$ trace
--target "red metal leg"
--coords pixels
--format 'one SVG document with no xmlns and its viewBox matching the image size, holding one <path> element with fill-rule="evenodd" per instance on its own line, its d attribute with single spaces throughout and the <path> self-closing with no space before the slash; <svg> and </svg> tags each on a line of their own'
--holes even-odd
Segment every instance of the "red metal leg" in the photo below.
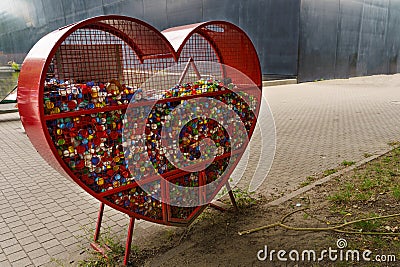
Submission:
<svg viewBox="0 0 400 267">
<path fill-rule="evenodd" d="M 229 182 L 227 182 L 226 185 L 225 185 L 228 191 L 229 196 L 232 204 L 233 206 L 236 211 L 239 211 L 234 195 L 231 188 L 229 184 Z"/>
<path fill-rule="evenodd" d="M 223 202 L 216 201 L 212 201 L 214 202 L 209 203 L 209 206 L 218 210 L 222 211 L 226 211 L 228 207 L 228 205 L 221 203 Z M 236 212 L 239 210 L 233 193 L 231 188 L 228 182 L 227 181 L 226 186 L 231 202 Z"/>
<path fill-rule="evenodd" d="M 222 207 L 220 203 L 211 202 L 210 204 L 209 202 L 209 205 L 210 207 L 220 211 L 225 212 L 226 210 L 226 208 Z"/>
<path fill-rule="evenodd" d="M 126 247 L 124 259 L 124 263 L 125 267 L 127 265 L 129 260 L 129 256 L 131 248 L 132 239 L 134 226 L 135 221 L 135 217 L 130 217 L 130 221 L 129 225 L 127 238 L 126 243 Z"/>
<path fill-rule="evenodd" d="M 90 244 L 92 248 L 96 251 L 100 253 L 105 257 L 106 257 L 105 249 L 102 247 L 97 243 L 100 233 L 101 226 L 104 209 L 104 203 L 102 202 L 100 202 L 100 206 L 98 214 L 98 218 L 96 224 L 96 228 L 94 234 L 94 242 L 93 242 Z"/>
<path fill-rule="evenodd" d="M 104 203 L 102 202 L 100 202 L 100 206 L 98 214 L 98 218 L 97 220 L 96 227 L 94 235 L 94 242 L 97 242 L 100 233 L 101 223 L 102 225 L 102 220 L 104 209 Z"/>
</svg>

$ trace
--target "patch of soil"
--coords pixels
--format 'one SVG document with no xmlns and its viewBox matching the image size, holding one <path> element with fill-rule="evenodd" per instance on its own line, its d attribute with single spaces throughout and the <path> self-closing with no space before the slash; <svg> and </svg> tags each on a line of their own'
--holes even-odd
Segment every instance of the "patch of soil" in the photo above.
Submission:
<svg viewBox="0 0 400 267">
<path fill-rule="evenodd" d="M 334 179 L 278 206 L 270 207 L 262 199 L 254 205 L 242 207 L 237 214 L 232 208 L 224 212 L 217 211 L 209 208 L 191 225 L 187 228 L 176 228 L 168 234 L 168 238 L 159 238 L 159 243 L 152 248 L 145 248 L 132 256 L 132 266 L 282 266 L 400 266 L 400 244 L 398 236 L 390 235 L 365 235 L 357 233 L 370 231 L 400 233 L 398 217 L 381 220 L 376 220 L 354 224 L 342 229 L 353 233 L 341 233 L 330 231 L 299 231 L 289 230 L 278 227 L 256 231 L 250 234 L 239 235 L 238 232 L 280 222 L 285 215 L 292 214 L 285 219 L 284 223 L 293 227 L 306 228 L 326 228 L 363 218 L 400 213 L 400 204 L 389 192 L 372 191 L 370 198 L 363 200 L 352 199 L 347 201 L 332 201 L 332 195 L 342 192 L 344 184 L 354 184 L 355 188 L 351 195 L 358 191 L 357 186 L 360 182 L 357 177 L 363 167 Z M 373 261 L 376 255 L 391 256 L 390 262 L 379 262 Z M 280 255 L 288 261 L 278 260 L 278 250 L 283 250 L 287 253 Z M 362 253 L 368 250 L 372 252 L 365 257 L 372 260 L 367 261 L 362 258 Z M 359 251 L 359 260 L 351 254 L 355 250 Z M 310 250 L 316 251 L 316 258 L 311 254 Z M 332 258 L 327 254 L 330 249 Z M 300 260 L 296 260 L 297 252 Z M 266 258 L 265 249 L 268 253 Z M 321 257 L 322 261 L 317 260 Z"/>
</svg>

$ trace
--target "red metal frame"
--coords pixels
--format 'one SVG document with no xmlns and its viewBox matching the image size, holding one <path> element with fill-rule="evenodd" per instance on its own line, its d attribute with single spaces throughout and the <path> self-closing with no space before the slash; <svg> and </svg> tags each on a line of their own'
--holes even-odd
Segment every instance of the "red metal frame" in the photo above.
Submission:
<svg viewBox="0 0 400 267">
<path fill-rule="evenodd" d="M 123 102 L 108 92 L 100 102 L 99 90 L 111 81 L 119 96 L 132 97 L 133 92 L 152 74 L 179 63 L 186 64 L 194 69 L 199 78 L 200 74 L 193 62 L 200 61 L 210 61 L 221 65 L 219 76 L 223 79 L 230 77 L 235 85 L 246 85 L 250 81 L 257 86 L 256 94 L 260 103 L 262 83 L 260 64 L 256 51 L 249 37 L 238 27 L 228 22 L 220 21 L 212 21 L 167 29 L 161 33 L 155 28 L 140 20 L 124 16 L 111 15 L 92 18 L 61 28 L 43 37 L 29 52 L 22 66 L 18 86 L 18 104 L 22 123 L 29 138 L 39 153 L 50 165 L 69 178 L 102 203 L 99 211 L 94 242 L 99 237 L 104 204 L 127 214 L 131 217 L 127 241 L 127 254 L 131 244 L 134 219 L 142 219 L 166 225 L 186 225 L 191 223 L 202 211 L 206 206 L 200 206 L 189 209 L 190 215 L 183 218 L 173 217 L 170 204 L 151 201 L 155 206 L 153 215 L 143 214 L 120 204 L 133 196 L 130 191 L 139 187 L 129 172 L 128 181 L 114 184 L 103 179 L 105 170 L 100 169 L 97 184 L 93 181 L 87 182 L 84 178 L 83 169 L 75 169 L 75 164 L 85 160 L 87 171 L 93 174 L 97 163 L 89 164 L 86 158 L 77 155 L 77 146 L 74 142 L 80 130 L 87 131 L 98 126 L 112 132 L 111 126 L 99 124 L 96 120 L 107 119 L 101 116 L 115 116 L 119 119 L 128 107 L 127 97 Z M 166 181 L 183 178 L 187 171 L 174 170 L 162 177 L 149 177 L 148 182 L 160 183 L 162 199 L 169 199 L 169 187 Z M 237 207 L 226 177 L 215 189 L 213 196 L 225 185 L 229 192 L 233 205 Z M 197 98 L 199 95 L 187 95 L 176 98 L 159 100 L 158 104 Z M 201 93 L 201 97 L 217 98 L 227 95 L 228 91 Z M 104 142 L 115 149 L 119 144 L 119 139 L 112 139 L 109 132 Z M 216 157 L 217 161 L 243 152 L 244 148 Z M 66 142 L 66 136 L 70 143 L 69 152 L 61 150 L 65 146 L 56 144 Z M 75 122 L 78 128 L 61 126 L 66 120 Z M 200 184 L 207 183 L 204 170 L 198 177 Z M 149 94 L 166 93 L 169 88 L 160 88 L 160 92 L 149 90 Z M 79 100 L 75 94 L 67 93 L 67 89 L 81 91 Z M 121 164 L 115 158 L 116 171 L 121 172 Z M 252 112 L 258 117 L 260 107 L 258 104 Z M 146 102 L 137 102 L 132 106 L 137 107 L 145 106 Z M 255 126 L 254 120 L 248 133 L 251 137 Z M 50 84 L 49 75 L 54 75 L 55 85 Z M 139 197 L 152 197 L 136 190 Z M 184 71 L 179 82 L 183 82 L 186 74 Z M 90 80 L 90 75 L 97 77 L 95 82 Z M 64 152 L 72 154 L 74 156 L 63 156 Z M 104 188 L 108 183 L 112 184 L 112 188 Z M 89 152 L 92 143 L 85 146 Z M 229 178 L 233 168 L 225 175 Z M 90 152 L 88 156 L 94 156 L 96 152 Z M 53 86 L 57 88 L 56 94 L 52 90 Z M 155 88 L 161 84 L 150 84 Z M 110 167 L 105 162 L 103 168 Z M 125 264 L 129 255 L 125 254 Z M 235 156 L 237 163 L 240 156 Z M 238 75 L 237 70 L 244 74 Z M 203 192 L 206 198 L 208 192 Z M 60 78 L 67 79 L 62 82 Z M 68 102 L 67 107 L 62 106 Z M 78 108 L 83 103 L 83 108 Z"/>
<path fill-rule="evenodd" d="M 221 63 L 229 66 L 247 75 L 261 90 L 262 88 L 262 75 L 260 67 L 260 62 L 255 48 L 252 42 L 245 32 L 234 24 L 224 21 L 210 21 L 199 23 L 175 27 L 164 30 L 162 33 L 169 41 L 176 50 L 177 58 L 181 58 L 186 44 L 191 37 L 195 34 L 199 34 L 210 43 L 218 56 Z M 223 32 L 213 31 L 212 27 L 218 27 L 224 30 Z M 233 40 L 237 40 L 239 42 L 231 41 Z M 237 49 L 239 45 L 241 49 Z"/>
</svg>

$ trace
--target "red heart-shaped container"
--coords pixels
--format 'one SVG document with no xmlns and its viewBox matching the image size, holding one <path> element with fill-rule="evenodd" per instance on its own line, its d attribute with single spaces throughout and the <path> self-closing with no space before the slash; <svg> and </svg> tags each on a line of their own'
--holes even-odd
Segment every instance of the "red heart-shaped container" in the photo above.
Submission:
<svg viewBox="0 0 400 267">
<path fill-rule="evenodd" d="M 179 129 L 179 142 L 173 145 L 190 160 L 200 157 L 198 139 L 212 139 L 216 145 L 215 159 L 201 170 L 192 171 L 174 166 L 166 159 L 176 154 L 160 147 L 160 133 L 162 128 L 169 134 L 176 130 L 167 119 L 175 107 L 184 102 L 193 110 L 208 109 L 208 104 L 196 106 L 196 100 L 201 97 L 218 101 L 236 113 L 245 127 L 245 134 L 250 138 L 255 126 L 261 100 L 261 71 L 256 51 L 249 37 L 238 27 L 228 22 L 214 21 L 172 28 L 161 32 L 144 22 L 130 17 L 112 15 L 96 17 L 64 27 L 50 33 L 37 42 L 25 59 L 20 74 L 18 88 L 18 106 L 23 125 L 32 143 L 44 159 L 57 170 L 69 177 L 87 192 L 102 202 L 130 216 L 168 225 L 186 225 L 198 216 L 209 201 L 213 199 L 232 173 L 247 145 L 232 148 L 229 133 L 235 131 L 233 126 L 224 128 L 218 119 L 193 118 Z M 178 64 L 194 67 L 196 62 L 210 62 L 219 68 L 201 69 L 210 77 L 219 77 L 184 82 L 185 72 L 171 75 L 181 75 L 180 84 L 172 87 L 169 80 L 157 79 L 157 84 L 149 82 L 153 76 Z M 196 188 L 217 181 L 212 190 L 200 191 L 198 196 L 205 200 L 194 206 L 179 205 L 181 199 L 187 197 L 185 191 L 177 192 L 171 185 Z M 250 105 L 244 99 L 249 95 L 237 95 L 232 88 L 247 87 L 254 105 Z M 226 159 L 231 159 L 233 163 L 226 170 Z M 129 118 L 124 117 L 128 109 L 132 112 Z M 148 175 L 149 168 L 153 170 L 153 175 Z"/>
</svg>

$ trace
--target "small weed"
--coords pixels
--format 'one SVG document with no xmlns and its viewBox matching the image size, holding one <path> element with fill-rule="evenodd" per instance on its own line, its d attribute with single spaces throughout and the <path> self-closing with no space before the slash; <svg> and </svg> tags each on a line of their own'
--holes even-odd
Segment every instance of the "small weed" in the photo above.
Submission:
<svg viewBox="0 0 400 267">
<path fill-rule="evenodd" d="M 345 160 L 340 164 L 346 167 L 354 165 L 356 162 L 352 161 L 347 161 Z"/>
<path fill-rule="evenodd" d="M 372 247 L 385 247 L 387 245 L 387 241 L 385 241 L 385 240 L 381 238 L 376 236 L 372 236 L 370 239 L 372 243 L 371 246 Z"/>
<path fill-rule="evenodd" d="M 121 264 L 122 260 L 125 250 L 124 246 L 121 244 L 120 239 L 111 233 L 111 228 L 107 228 L 102 231 L 98 241 L 98 244 L 102 247 L 106 248 L 104 256 L 90 248 L 85 248 L 85 249 L 89 256 L 85 259 L 78 262 L 78 266 L 84 267 L 101 267 L 116 266 Z M 93 233 L 88 232 L 86 236 L 89 240 L 89 241 L 93 240 Z M 131 249 L 133 251 L 137 251 L 140 249 L 134 245 Z M 88 231 L 87 229 L 83 230 Z"/>
<path fill-rule="evenodd" d="M 300 185 L 300 187 L 303 187 L 308 185 L 315 181 L 317 179 L 313 176 L 308 176 L 306 179 L 306 181 L 303 181 Z"/>
<path fill-rule="evenodd" d="M 355 195 L 355 199 L 359 201 L 366 201 L 370 199 L 372 195 L 372 192 L 363 192 L 361 193 L 362 192 L 358 193 Z"/>
<path fill-rule="evenodd" d="M 212 220 L 214 217 L 213 213 L 208 209 L 205 209 L 196 219 L 197 221 L 208 220 Z"/>
<path fill-rule="evenodd" d="M 362 190 L 367 191 L 365 190 L 370 190 L 377 186 L 378 184 L 376 180 L 373 180 L 368 177 L 366 177 L 363 181 L 360 187 L 361 187 Z"/>
<path fill-rule="evenodd" d="M 335 203 L 340 204 L 342 204 L 350 201 L 353 194 L 354 189 L 354 185 L 350 183 L 346 183 L 344 188 L 341 190 L 332 195 L 328 196 L 328 200 Z"/>
<path fill-rule="evenodd" d="M 350 213 L 348 211 L 344 210 L 339 210 L 338 213 L 343 216 L 346 216 Z"/>
<path fill-rule="evenodd" d="M 347 191 L 342 191 L 344 192 L 338 192 L 330 196 L 328 196 L 328 200 L 339 204 L 349 202 L 351 198 L 351 193 Z"/>
<path fill-rule="evenodd" d="M 397 200 L 400 200 L 400 186 L 395 186 L 397 187 L 393 187 L 392 190 L 393 197 Z"/>
<path fill-rule="evenodd" d="M 378 174 L 382 174 L 384 172 L 382 168 L 381 167 L 377 167 L 373 170 Z"/>
<path fill-rule="evenodd" d="M 348 182 L 346 183 L 345 184 L 345 189 L 348 191 L 353 191 L 355 189 L 355 185 L 353 183 L 349 182 Z"/>
<path fill-rule="evenodd" d="M 50 261 L 50 263 L 52 263 L 56 266 L 64 267 L 67 266 L 65 261 L 60 259 L 55 258 L 51 258 Z"/>
<path fill-rule="evenodd" d="M 394 148 L 399 146 L 400 142 L 398 141 L 391 141 L 387 143 L 389 146 L 394 147 Z"/>
<path fill-rule="evenodd" d="M 328 176 L 337 172 L 337 169 L 327 169 L 329 170 L 325 170 L 323 173 L 324 177 Z"/>
<path fill-rule="evenodd" d="M 236 202 L 239 208 L 244 208 L 249 207 L 257 203 L 257 200 L 255 196 L 254 197 L 255 192 L 250 192 L 243 190 L 239 188 L 236 188 L 232 190 L 232 191 L 236 200 Z"/>
<path fill-rule="evenodd" d="M 370 232 L 377 231 L 380 226 L 381 228 L 383 220 L 366 220 L 368 221 L 364 221 L 356 222 L 354 225 L 356 228 L 363 232 Z M 379 216 L 373 213 L 368 216 L 369 217 L 376 217 Z"/>
<path fill-rule="evenodd" d="M 76 266 L 83 267 L 102 267 L 117 266 L 121 265 L 125 250 L 124 246 L 120 243 L 120 239 L 111 233 L 111 228 L 103 229 L 98 241 L 97 242 L 100 247 L 104 248 L 105 255 L 100 254 L 88 246 L 82 246 L 82 248 L 88 256 L 84 259 L 77 262 Z M 94 230 L 89 228 L 83 227 L 84 234 L 78 237 L 84 241 L 86 241 L 81 243 L 89 243 L 93 241 Z M 71 266 L 71 262 L 69 263 L 65 260 L 51 258 L 51 263 L 62 267 L 67 266 Z M 138 253 L 139 249 L 137 246 L 132 246 L 131 251 Z"/>
<path fill-rule="evenodd" d="M 367 153 L 365 153 L 362 155 L 366 158 L 368 158 L 374 155 L 369 153 L 365 152 Z"/>
<path fill-rule="evenodd" d="M 176 235 L 176 231 L 173 229 L 167 229 L 164 234 L 165 235 L 165 239 L 169 241 L 173 240 Z"/>
</svg>

